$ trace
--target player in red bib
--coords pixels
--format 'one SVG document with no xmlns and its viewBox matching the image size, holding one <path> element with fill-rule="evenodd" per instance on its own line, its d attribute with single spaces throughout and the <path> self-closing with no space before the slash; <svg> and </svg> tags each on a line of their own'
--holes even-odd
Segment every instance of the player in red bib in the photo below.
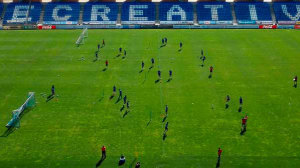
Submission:
<svg viewBox="0 0 300 168">
<path fill-rule="evenodd" d="M 107 59 L 105 63 L 107 69 L 108 66 L 108 61 Z"/>
<path fill-rule="evenodd" d="M 104 146 L 103 145 L 101 151 L 102 149 L 102 159 L 105 159 L 106 157 L 106 147 Z"/>
<path fill-rule="evenodd" d="M 297 85 L 297 79 L 298 79 L 296 75 L 293 80 L 294 82 L 294 86 L 296 89 Z"/>
<path fill-rule="evenodd" d="M 248 116 L 247 115 L 243 118 L 242 119 L 242 124 L 241 135 L 245 133 L 246 131 L 247 122 Z"/>
<path fill-rule="evenodd" d="M 213 77 L 212 76 L 213 70 L 213 66 L 210 66 L 210 73 L 209 78 Z"/>
<path fill-rule="evenodd" d="M 219 146 L 218 151 L 218 159 L 216 167 L 218 167 L 216 168 L 220 167 L 220 162 L 222 151 L 222 150 Z"/>
</svg>

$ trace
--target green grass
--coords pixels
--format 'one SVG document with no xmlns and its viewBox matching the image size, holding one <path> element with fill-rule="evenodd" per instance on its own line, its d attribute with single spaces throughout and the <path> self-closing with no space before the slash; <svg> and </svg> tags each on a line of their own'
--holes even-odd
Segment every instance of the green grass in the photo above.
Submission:
<svg viewBox="0 0 300 168">
<path fill-rule="evenodd" d="M 101 145 L 107 145 L 107 158 L 100 167 L 116 167 L 120 155 L 125 154 L 127 168 L 135 158 L 146 168 L 184 168 L 215 167 L 218 147 L 224 149 L 220 167 L 232 168 L 237 167 L 271 167 L 296 167 L 300 165 L 300 102 L 300 88 L 292 88 L 292 79 L 297 73 L 300 77 L 300 32 L 288 30 L 90 30 L 85 44 L 76 49 L 75 42 L 82 30 L 57 30 L 53 31 L 0 31 L 0 135 L 6 130 L 5 126 L 11 117 L 11 111 L 17 108 L 25 101 L 27 93 L 31 91 L 36 92 L 37 106 L 21 119 L 21 127 L 6 137 L 0 137 L 0 167 L 6 168 L 21 167 L 33 168 L 38 167 L 80 168 L 94 167 L 101 156 Z M 122 119 L 122 101 L 115 105 L 116 98 L 109 100 L 114 85 L 123 90 L 131 104 L 131 112 Z M 162 140 L 164 125 L 162 121 L 166 103 L 169 107 L 169 129 L 166 140 Z M 104 38 L 107 45 L 100 51 L 100 61 L 93 62 L 96 46 Z M 247 132 L 244 136 L 240 136 L 241 119 L 245 114 L 249 115 Z M 58 97 L 46 103 L 46 99 L 41 93 L 50 94 L 51 84 L 55 85 Z M 116 57 L 120 45 L 127 50 L 127 58 Z M 202 68 L 199 56 L 202 48 L 208 59 Z M 238 112 L 238 96 L 244 97 L 243 112 Z M 228 93 L 231 97 L 230 108 L 225 110 L 225 97 Z M 160 49 L 161 37 L 168 37 L 168 45 Z M 162 82 L 155 84 L 158 69 L 162 70 Z M 155 58 L 155 67 L 148 72 L 151 57 Z M 169 69 L 173 70 L 173 80 L 167 83 Z M 208 78 L 210 65 L 214 66 L 213 78 Z M 139 74 L 142 59 L 145 63 L 146 70 Z M 107 71 L 103 71 L 105 59 L 109 60 L 109 67 Z M 183 41 L 183 51 L 178 53 L 179 41 Z M 150 117 L 152 111 L 152 122 L 147 126 Z M 82 56 L 86 61 L 79 61 Z M 105 97 L 100 101 L 103 93 Z"/>
</svg>

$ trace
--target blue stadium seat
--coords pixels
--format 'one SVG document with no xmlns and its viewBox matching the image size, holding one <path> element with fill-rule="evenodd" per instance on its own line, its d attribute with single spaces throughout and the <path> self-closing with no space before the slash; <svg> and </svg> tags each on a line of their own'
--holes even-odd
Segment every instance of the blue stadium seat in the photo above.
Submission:
<svg viewBox="0 0 300 168">
<path fill-rule="evenodd" d="M 28 13 L 29 7 L 29 3 L 9 3 L 6 9 L 6 12 L 5 12 L 3 24 L 16 24 L 25 23 L 26 21 L 26 17 Z M 31 6 L 27 22 L 30 23 L 36 24 L 39 20 L 42 7 L 41 3 L 32 3 Z"/>
<path fill-rule="evenodd" d="M 121 21 L 122 19 L 122 24 L 154 24 L 155 22 L 155 4 L 150 2 L 127 2 L 129 3 L 124 3 L 122 7 L 122 16 Z"/>
<path fill-rule="evenodd" d="M 267 23 L 271 24 L 272 22 L 272 20 L 270 8 L 269 4 L 261 2 L 251 2 L 253 3 L 245 2 L 237 2 L 233 5 L 235 5 L 235 10 L 236 16 L 238 23 L 243 24 L 254 24 Z"/>
<path fill-rule="evenodd" d="M 0 4 L 0 18 L 2 16 L 3 8 L 3 4 L 1 2 Z"/>
<path fill-rule="evenodd" d="M 231 7 L 229 3 L 223 2 L 199 2 L 201 3 L 197 3 L 197 15 L 199 24 L 232 24 L 232 20 Z"/>
<path fill-rule="evenodd" d="M 276 18 L 276 19 L 280 24 L 280 22 L 289 24 L 290 23 L 295 23 L 296 21 L 300 21 L 300 3 L 298 2 L 275 2 L 277 3 L 273 3 L 274 10 Z"/>
<path fill-rule="evenodd" d="M 86 3 L 84 7 L 83 20 L 83 24 L 116 24 L 118 13 L 118 7 L 117 3 L 106 3 L 88 2 L 90 3 Z"/>
<path fill-rule="evenodd" d="M 160 4 L 159 13 L 160 23 L 163 24 L 193 24 L 193 7 L 192 3 L 180 2 L 173 3 L 171 2 L 163 2 L 161 3 Z"/>
<path fill-rule="evenodd" d="M 80 3 L 74 2 L 64 3 L 58 2 L 54 2 L 52 3 L 48 3 L 46 6 L 44 17 L 44 24 L 77 24 L 79 19 L 80 9 Z"/>
</svg>

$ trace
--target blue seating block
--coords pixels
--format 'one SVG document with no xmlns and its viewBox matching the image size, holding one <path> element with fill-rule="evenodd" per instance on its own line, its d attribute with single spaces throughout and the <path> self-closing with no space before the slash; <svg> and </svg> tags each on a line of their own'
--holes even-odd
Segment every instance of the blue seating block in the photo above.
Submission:
<svg viewBox="0 0 300 168">
<path fill-rule="evenodd" d="M 300 21 L 300 3 L 298 2 L 275 2 L 277 3 L 273 3 L 274 10 L 277 22 L 281 22 L 294 24 L 296 21 Z"/>
<path fill-rule="evenodd" d="M 101 3 L 93 2 L 89 2 L 85 4 L 84 8 L 83 19 L 83 23 L 86 24 L 116 24 L 118 13 L 118 7 L 117 3 Z"/>
<path fill-rule="evenodd" d="M 9 3 L 5 12 L 3 24 L 19 24 L 26 23 L 26 21 L 27 19 L 27 23 L 31 23 L 35 24 L 39 21 L 40 17 L 41 10 L 42 6 L 41 3 L 31 3 L 31 7 L 29 4 L 30 3 Z M 28 18 L 26 19 L 26 18 L 28 14 Z M 29 9 L 30 6 L 30 11 Z"/>
<path fill-rule="evenodd" d="M 128 3 L 124 3 L 122 7 L 122 19 L 121 17 L 122 24 L 154 24 L 155 22 L 155 5 L 154 3 L 142 2 L 144 3 L 134 2 L 126 2 Z"/>
<path fill-rule="evenodd" d="M 159 15 L 160 23 L 163 24 L 193 24 L 193 7 L 192 3 L 180 2 L 175 3 L 169 2 L 161 2 L 159 8 Z"/>
<path fill-rule="evenodd" d="M 269 4 L 261 2 L 251 2 L 253 3 L 245 2 L 237 2 L 233 5 L 235 5 L 235 10 L 237 21 L 242 24 L 245 23 L 249 24 L 264 23 L 272 23 L 272 20 L 270 8 Z"/>
<path fill-rule="evenodd" d="M 232 24 L 232 20 L 231 7 L 229 3 L 223 2 L 199 2 L 201 3 L 197 3 L 197 15 L 199 24 Z"/>
<path fill-rule="evenodd" d="M 80 4 L 76 2 L 63 3 L 61 2 L 54 2 L 52 3 L 48 3 L 46 6 L 44 17 L 44 24 L 77 24 L 79 19 L 80 9 Z"/>
</svg>

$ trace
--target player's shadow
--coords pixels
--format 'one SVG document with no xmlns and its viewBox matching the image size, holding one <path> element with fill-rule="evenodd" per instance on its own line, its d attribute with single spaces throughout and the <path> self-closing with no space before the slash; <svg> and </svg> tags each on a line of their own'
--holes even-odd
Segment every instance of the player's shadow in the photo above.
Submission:
<svg viewBox="0 0 300 168">
<path fill-rule="evenodd" d="M 150 125 L 151 121 L 151 119 L 150 119 L 147 124 L 146 127 L 148 127 Z"/>
<path fill-rule="evenodd" d="M 117 54 L 115 58 L 117 58 L 121 56 L 120 52 L 118 55 Z"/>
<path fill-rule="evenodd" d="M 238 110 L 238 112 L 241 112 L 242 110 L 242 106 L 240 106 Z"/>
<path fill-rule="evenodd" d="M 47 98 L 46 102 L 48 102 L 53 99 L 55 95 L 53 94 L 51 94 L 47 96 Z"/>
<path fill-rule="evenodd" d="M 159 47 L 162 48 L 166 46 L 166 44 L 163 44 Z"/>
<path fill-rule="evenodd" d="M 105 72 L 107 69 L 108 68 L 105 68 L 101 71 Z"/>
<path fill-rule="evenodd" d="M 297 88 L 297 82 L 296 85 L 295 83 L 293 87 L 296 88 Z"/>
<path fill-rule="evenodd" d="M 115 95 L 113 93 L 109 98 L 110 100 L 114 98 Z"/>
<path fill-rule="evenodd" d="M 143 71 L 143 69 L 138 72 L 140 73 L 144 72 Z"/>
<path fill-rule="evenodd" d="M 16 130 L 16 128 L 15 127 L 11 127 L 7 129 L 0 137 L 7 137 L 8 136 Z"/>
<path fill-rule="evenodd" d="M 149 67 L 149 71 L 155 66 L 151 65 L 153 66 Z"/>
<path fill-rule="evenodd" d="M 167 136 L 166 132 L 164 132 L 163 137 L 163 142 L 167 137 Z"/>
<path fill-rule="evenodd" d="M 208 77 L 210 80 L 212 78 L 212 74 L 211 73 Z"/>
<path fill-rule="evenodd" d="M 128 115 L 129 111 L 127 109 L 123 115 L 123 119 L 124 118 Z"/>
<path fill-rule="evenodd" d="M 105 157 L 101 157 L 101 158 L 96 164 L 96 168 L 99 168 L 97 167 L 101 166 L 102 162 L 107 158 Z"/>
<path fill-rule="evenodd" d="M 167 118 L 167 115 L 163 118 L 162 122 L 165 122 Z"/>
<path fill-rule="evenodd" d="M 157 83 L 161 80 L 159 79 L 158 79 L 154 82 Z"/>
<path fill-rule="evenodd" d="M 123 105 L 120 109 L 121 112 L 124 110 L 125 106 Z"/>
<path fill-rule="evenodd" d="M 168 82 L 171 82 L 172 78 L 170 78 L 166 81 Z"/>
<path fill-rule="evenodd" d="M 98 59 L 97 58 L 92 61 L 95 62 L 98 60 Z"/>
<path fill-rule="evenodd" d="M 182 50 L 183 49 L 179 49 L 178 52 L 181 52 Z"/>
<path fill-rule="evenodd" d="M 127 57 L 123 56 L 122 59 L 125 59 Z"/>
<path fill-rule="evenodd" d="M 219 168 L 220 166 L 220 158 L 218 158 L 218 160 L 216 164 L 216 168 Z"/>
<path fill-rule="evenodd" d="M 199 65 L 202 67 L 204 67 L 204 64 Z"/>
<path fill-rule="evenodd" d="M 134 158 L 132 162 L 130 164 L 129 168 L 132 168 L 137 159 L 138 158 Z"/>
<path fill-rule="evenodd" d="M 119 96 L 116 102 L 114 103 L 116 104 L 123 98 Z"/>
</svg>

